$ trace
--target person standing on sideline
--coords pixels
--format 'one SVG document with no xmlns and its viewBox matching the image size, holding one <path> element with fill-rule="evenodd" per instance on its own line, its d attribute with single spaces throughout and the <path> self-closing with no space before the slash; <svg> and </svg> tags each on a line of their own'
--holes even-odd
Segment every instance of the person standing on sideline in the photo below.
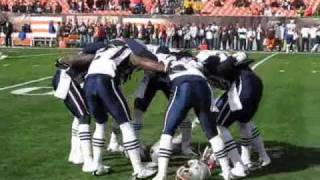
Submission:
<svg viewBox="0 0 320 180">
<path fill-rule="evenodd" d="M 7 20 L 4 26 L 3 31 L 5 35 L 5 43 L 6 47 L 12 46 L 12 39 L 11 35 L 13 32 L 13 27 L 12 23 L 8 20 Z"/>
<path fill-rule="evenodd" d="M 300 33 L 301 33 L 302 41 L 301 51 L 304 52 L 306 48 L 307 53 L 309 50 L 309 36 L 310 28 L 305 25 L 305 26 L 302 27 Z"/>
</svg>

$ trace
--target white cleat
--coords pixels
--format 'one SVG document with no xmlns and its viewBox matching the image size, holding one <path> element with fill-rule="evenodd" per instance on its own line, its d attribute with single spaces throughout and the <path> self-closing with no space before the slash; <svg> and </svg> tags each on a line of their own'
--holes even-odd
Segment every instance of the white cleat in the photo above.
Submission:
<svg viewBox="0 0 320 180">
<path fill-rule="evenodd" d="M 92 172 L 96 169 L 94 168 L 92 163 L 84 163 L 82 167 L 82 171 L 85 172 Z"/>
<path fill-rule="evenodd" d="M 228 173 L 220 173 L 219 175 L 225 180 L 230 180 L 234 179 L 234 178 L 231 172 L 226 172 Z"/>
<path fill-rule="evenodd" d="M 107 151 L 114 153 L 118 153 L 116 152 L 122 153 L 124 150 L 123 146 L 122 146 L 117 143 L 109 143 L 108 148 L 107 146 Z"/>
<path fill-rule="evenodd" d="M 182 134 L 179 134 L 179 135 L 173 138 L 172 143 L 175 144 L 181 144 L 182 142 Z"/>
<path fill-rule="evenodd" d="M 143 167 L 145 168 L 142 168 L 139 172 L 135 172 L 133 175 L 135 178 L 140 179 L 144 179 L 152 176 L 156 174 L 157 170 L 156 170 L 149 168 Z"/>
<path fill-rule="evenodd" d="M 158 167 L 158 163 L 154 162 L 150 162 L 148 163 L 147 163 L 146 167 L 148 168 L 152 168 L 153 169 Z"/>
<path fill-rule="evenodd" d="M 79 153 L 70 152 L 68 159 L 68 162 L 72 162 L 71 163 L 76 165 L 81 164 L 83 163 L 83 159 L 81 154 L 80 156 Z"/>
<path fill-rule="evenodd" d="M 231 172 L 233 176 L 240 177 L 246 177 L 248 174 L 248 168 L 245 166 L 239 163 L 237 163 L 234 168 L 231 169 Z"/>
<path fill-rule="evenodd" d="M 258 160 L 261 162 L 260 166 L 263 167 L 265 167 L 271 164 L 271 160 L 269 156 L 265 156 L 267 157 L 261 158 Z"/>
<path fill-rule="evenodd" d="M 99 176 L 110 173 L 111 167 L 106 165 L 103 165 L 99 166 L 96 170 L 92 171 L 92 175 L 95 176 Z"/>
<path fill-rule="evenodd" d="M 0 60 L 3 60 L 7 58 L 9 56 L 5 55 L 1 55 L 0 58 Z"/>
<path fill-rule="evenodd" d="M 167 177 L 158 175 L 157 175 L 151 180 L 167 180 Z"/>
</svg>

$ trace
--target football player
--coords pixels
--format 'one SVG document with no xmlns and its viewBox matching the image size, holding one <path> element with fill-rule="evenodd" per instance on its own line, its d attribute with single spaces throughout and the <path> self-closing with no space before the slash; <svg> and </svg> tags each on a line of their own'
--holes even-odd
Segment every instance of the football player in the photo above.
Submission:
<svg viewBox="0 0 320 180">
<path fill-rule="evenodd" d="M 259 131 L 251 120 L 258 108 L 263 92 L 263 84 L 261 79 L 250 69 L 249 65 L 250 61 L 246 60 L 247 56 L 243 53 L 239 52 L 232 57 L 227 58 L 222 64 L 233 64 L 233 67 L 221 74 L 226 79 L 232 82 L 231 88 L 220 97 L 216 103 L 219 110 L 219 114 L 217 118 L 219 129 L 226 143 L 226 147 L 225 149 L 228 153 L 230 158 L 234 164 L 234 168 L 232 169 L 232 173 L 242 177 L 246 176 L 246 167 L 243 166 L 243 163 L 249 167 L 253 167 L 250 158 L 250 147 L 253 146 L 258 152 L 261 167 L 269 165 L 271 161 L 266 151 Z M 238 152 L 236 143 L 227 128 L 231 126 L 234 122 L 238 122 L 240 128 L 241 148 L 241 159 Z"/>
<path fill-rule="evenodd" d="M 199 118 L 202 127 L 213 148 L 214 153 L 218 158 L 221 166 L 224 179 L 230 179 L 231 177 L 230 169 L 228 160 L 224 151 L 224 143 L 222 139 L 219 135 L 215 123 L 212 123 L 213 118 L 210 113 L 211 99 L 211 90 L 204 75 L 199 69 L 202 68 L 201 63 L 195 62 L 191 56 L 181 53 L 176 53 L 172 54 L 157 54 L 157 59 L 165 64 L 165 69 L 167 70 L 173 92 L 172 96 L 170 98 L 168 107 L 165 116 L 164 128 L 160 140 L 160 147 L 158 157 L 158 174 L 152 180 L 163 180 L 167 179 L 167 172 L 169 160 L 172 153 L 172 139 L 177 127 L 186 116 L 190 109 L 194 109 L 195 113 Z M 138 58 L 151 60 L 149 57 L 140 57 Z M 140 50 L 143 48 L 137 48 Z"/>
<path fill-rule="evenodd" d="M 170 81 L 169 77 L 165 74 L 161 73 L 149 72 L 144 72 L 144 76 L 140 82 L 138 89 L 136 93 L 136 97 L 134 101 L 134 113 L 133 127 L 135 128 L 136 134 L 139 138 L 140 131 L 142 127 L 143 115 L 146 111 L 152 100 L 158 91 L 162 91 L 168 100 L 171 94 Z M 181 141 L 177 144 L 181 144 L 181 154 L 188 156 L 197 155 L 192 151 L 191 144 L 192 134 L 191 123 L 190 118 L 186 118 L 180 125 L 181 137 Z M 167 47 L 147 45 L 147 49 L 151 52 L 155 54 L 160 53 L 169 53 L 170 51 Z"/>
<path fill-rule="evenodd" d="M 61 58 L 57 60 L 56 65 L 57 70 L 56 71 L 52 82 L 56 97 L 63 100 L 67 108 L 71 113 L 75 117 L 72 123 L 71 132 L 71 148 L 69 156 L 68 161 L 77 164 L 82 164 L 83 160 L 82 153 L 80 147 L 80 141 L 79 137 L 78 130 L 79 123 L 84 123 L 90 119 L 89 113 L 88 113 L 84 98 L 84 94 L 80 84 L 82 84 L 87 68 L 91 61 L 94 55 L 96 50 L 104 46 L 104 45 L 100 43 L 96 43 L 91 45 L 84 48 L 78 55 L 66 56 Z"/>
<path fill-rule="evenodd" d="M 142 166 L 140 155 L 140 146 L 133 128 L 129 122 L 131 119 L 129 109 L 126 101 L 120 89 L 121 83 L 126 81 L 136 67 L 157 72 L 165 72 L 166 70 L 164 65 L 148 59 L 143 59 L 137 58 L 133 55 L 125 42 L 119 41 L 117 43 L 109 44 L 107 48 L 99 49 L 89 67 L 85 82 L 84 88 L 86 100 L 90 114 L 94 116 L 96 120 L 96 128 L 92 138 L 93 150 L 93 157 L 92 170 L 94 175 L 98 175 L 108 171 L 109 167 L 102 165 L 102 152 L 105 140 L 105 123 L 107 119 L 107 114 L 111 114 L 116 122 L 120 127 L 122 135 L 123 145 L 131 161 L 133 168 L 133 176 L 137 178 L 146 178 L 156 173 L 156 171 Z M 89 125 L 86 130 L 89 131 Z"/>
</svg>

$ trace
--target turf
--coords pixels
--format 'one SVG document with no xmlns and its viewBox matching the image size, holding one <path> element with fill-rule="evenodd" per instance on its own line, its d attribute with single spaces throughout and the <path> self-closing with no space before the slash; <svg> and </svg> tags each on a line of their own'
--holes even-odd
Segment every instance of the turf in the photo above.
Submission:
<svg viewBox="0 0 320 180">
<path fill-rule="evenodd" d="M 320 123 L 318 119 L 320 112 L 319 80 L 320 76 L 320 55 L 309 55 L 296 54 L 292 55 L 278 54 L 258 67 L 256 71 L 262 78 L 264 82 L 264 94 L 260 109 L 254 118 L 262 133 L 273 162 L 270 166 L 252 173 L 247 179 L 258 180 L 270 180 L 277 179 L 282 180 L 319 179 L 320 173 Z M 106 154 L 103 159 L 115 169 L 112 174 L 101 177 L 93 177 L 80 171 L 80 166 L 71 165 L 67 161 L 69 146 L 70 129 L 71 117 L 62 103 L 51 96 L 32 96 L 12 95 L 11 91 L 27 87 L 41 86 L 48 87 L 51 79 L 15 88 L 0 91 L 0 178 L 5 180 L 42 179 L 66 180 L 73 179 L 102 179 L 125 180 L 130 179 L 131 167 L 129 161 L 118 154 Z M 52 75 L 55 69 L 53 65 L 56 58 L 64 54 L 75 53 L 74 50 L 38 49 L 1 49 L 9 55 L 8 59 L 0 61 L 0 88 Z M 167 101 L 162 94 L 158 94 L 145 115 L 145 121 L 142 136 L 143 142 L 151 144 L 158 140 L 162 127 L 162 121 Z M 142 73 L 136 73 L 128 83 L 123 88 L 131 106 L 135 90 Z M 194 137 L 193 142 L 195 149 L 202 148 L 206 145 L 206 140 L 200 129 L 196 129 L 193 133 Z M 176 158 L 171 161 L 170 180 L 174 178 L 173 174 L 176 167 L 184 163 L 186 159 Z M 271 54 L 258 53 L 249 55 L 257 61 L 261 60 Z M 212 179 L 220 179 L 216 174 Z M 237 136 L 237 131 L 232 131 Z"/>
</svg>

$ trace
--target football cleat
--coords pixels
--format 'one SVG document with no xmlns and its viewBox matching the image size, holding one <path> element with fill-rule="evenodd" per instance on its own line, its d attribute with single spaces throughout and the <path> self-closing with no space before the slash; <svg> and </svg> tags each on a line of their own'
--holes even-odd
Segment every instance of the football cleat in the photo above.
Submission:
<svg viewBox="0 0 320 180">
<path fill-rule="evenodd" d="M 259 166 L 263 167 L 267 166 L 271 164 L 271 160 L 269 156 L 265 156 L 267 157 L 261 158 L 259 160 L 261 163 L 261 165 Z"/>
<path fill-rule="evenodd" d="M 93 166 L 92 162 L 88 163 L 84 163 L 82 167 L 82 171 L 85 172 L 93 172 L 95 170 Z"/>
<path fill-rule="evenodd" d="M 123 146 L 122 146 L 117 143 L 112 143 L 110 142 L 107 148 L 107 150 L 108 152 L 117 153 L 117 152 L 122 153 L 124 150 Z"/>
<path fill-rule="evenodd" d="M 230 180 L 235 179 L 232 174 L 231 172 L 226 172 L 228 173 L 220 173 L 219 175 L 225 180 Z"/>
<path fill-rule="evenodd" d="M 233 176 L 240 177 L 245 177 L 247 176 L 249 172 L 248 173 L 248 168 L 245 166 L 239 163 L 236 163 L 234 168 L 231 169 L 231 172 Z"/>
<path fill-rule="evenodd" d="M 145 167 L 143 168 L 138 172 L 133 173 L 133 175 L 131 176 L 133 176 L 137 179 L 144 179 L 152 176 L 156 174 L 157 170 L 156 170 L 149 168 Z"/>
<path fill-rule="evenodd" d="M 102 165 L 100 166 L 96 169 L 97 170 L 92 171 L 92 175 L 95 176 L 100 176 L 106 174 L 108 174 L 110 172 L 111 168 L 110 166 Z"/>
</svg>

